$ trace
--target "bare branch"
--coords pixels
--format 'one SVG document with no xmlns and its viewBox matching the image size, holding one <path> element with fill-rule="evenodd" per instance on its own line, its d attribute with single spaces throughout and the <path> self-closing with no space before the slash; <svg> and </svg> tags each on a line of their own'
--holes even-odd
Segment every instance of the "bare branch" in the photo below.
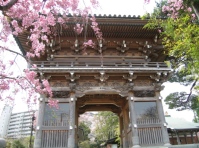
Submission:
<svg viewBox="0 0 199 148">
<path fill-rule="evenodd" d="M 4 47 L 0 46 L 0 48 L 4 49 L 5 50 L 16 54 L 21 56 L 22 57 L 27 61 L 27 58 L 22 54 L 17 52 Z"/>
<path fill-rule="evenodd" d="M 17 3 L 18 0 L 12 0 L 4 6 L 0 6 L 0 10 L 2 11 L 6 11 L 12 7 L 15 3 Z"/>
<path fill-rule="evenodd" d="M 185 104 L 189 102 L 191 98 L 192 92 L 198 80 L 197 78 L 192 85 L 190 89 L 190 90 L 189 94 L 185 94 L 178 97 L 176 98 L 178 99 L 183 98 L 181 97 L 187 96 L 186 100 L 185 101 L 181 101 L 181 105 Z"/>
<path fill-rule="evenodd" d="M 0 74 L 0 79 L 10 79 L 15 80 L 16 78 L 15 77 L 11 77 L 3 75 Z"/>
<path fill-rule="evenodd" d="M 197 78 L 192 85 L 190 89 L 190 92 L 187 98 L 187 101 L 185 102 L 189 102 L 192 94 L 193 89 L 195 86 L 198 80 Z"/>
<path fill-rule="evenodd" d="M 20 79 L 25 79 L 32 88 L 36 91 L 37 90 L 35 86 L 25 77 L 21 76 L 22 77 L 13 77 L 2 75 L 0 73 L 0 79 L 8 79 L 13 80 L 24 90 L 29 88 L 30 87 L 25 87 L 22 85 L 17 81 L 15 80 Z"/>
<path fill-rule="evenodd" d="M 196 8 L 193 4 L 192 2 L 192 7 L 199 21 L 199 13 Z"/>
</svg>

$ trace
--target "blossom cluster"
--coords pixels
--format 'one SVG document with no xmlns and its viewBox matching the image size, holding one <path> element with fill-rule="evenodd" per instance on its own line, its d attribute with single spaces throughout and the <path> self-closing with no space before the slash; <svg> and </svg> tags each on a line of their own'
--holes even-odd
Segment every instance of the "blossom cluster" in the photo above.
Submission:
<svg viewBox="0 0 199 148">
<path fill-rule="evenodd" d="M 49 97 L 50 98 L 52 98 L 52 91 L 49 84 L 47 80 L 42 80 L 38 77 L 37 73 L 28 69 L 24 69 L 24 74 L 20 75 L 18 73 L 12 72 L 14 71 L 9 69 L 13 66 L 16 66 L 15 60 L 8 61 L 4 60 L 0 60 L 0 101 L 5 101 L 10 104 L 14 104 L 15 102 L 16 97 L 19 93 L 19 95 L 31 109 L 31 106 L 36 104 L 38 99 L 39 98 L 38 93 L 43 94 Z M 9 54 L 1 48 L 0 52 L 0 56 L 7 54 Z M 2 56 L 1 59 L 5 59 Z M 57 105 L 53 106 L 56 107 L 56 106 Z"/>
<path fill-rule="evenodd" d="M 74 31 L 79 35 L 87 25 L 91 25 L 87 22 L 91 21 L 92 27 L 97 37 L 98 38 L 102 38 L 102 35 L 94 17 L 90 20 L 88 15 L 91 14 L 91 8 L 85 6 L 85 8 L 81 9 L 79 0 L 14 0 L 6 0 L 1 2 L 2 7 L 9 5 L 12 1 L 14 4 L 8 9 L 0 9 L 2 15 L 0 15 L 0 22 L 3 26 L 0 35 L 0 40 L 5 43 L 9 41 L 7 37 L 11 34 L 17 36 L 23 33 L 29 34 L 28 39 L 27 45 L 31 45 L 30 50 L 26 54 L 25 58 L 39 57 L 45 53 L 45 48 L 50 42 L 52 36 L 58 36 L 57 32 L 52 30 L 58 25 L 63 26 L 67 26 L 69 19 L 68 14 L 72 13 L 75 19 L 78 18 L 74 27 Z M 21 93 L 21 90 L 26 92 L 27 96 L 24 96 L 28 105 L 35 104 L 38 98 L 38 93 L 43 94 L 49 97 L 49 105 L 52 106 L 57 107 L 57 101 L 52 99 L 52 91 L 49 84 L 47 80 L 43 80 L 39 78 L 36 72 L 26 69 L 23 74 L 16 76 L 12 72 L 8 72 L 9 67 L 15 64 L 15 60 L 11 60 L 7 63 L 0 58 L 0 100 L 8 100 L 14 102 L 16 93 Z M 89 0 L 91 6 L 96 8 L 100 5 L 97 0 Z M 92 41 L 88 39 L 83 46 L 89 46 L 93 47 L 94 45 Z M 0 47 L 0 56 L 3 56 L 4 48 L 3 43 Z M 18 55 L 16 51 L 13 50 L 12 52 Z"/>
<path fill-rule="evenodd" d="M 59 108 L 58 104 L 58 100 L 50 99 L 48 101 L 48 105 L 51 107 L 53 107 L 57 109 Z"/>
<path fill-rule="evenodd" d="M 56 33 L 52 34 L 52 27 L 58 24 L 62 25 L 66 24 L 69 20 L 66 16 L 71 12 L 76 16 L 81 15 L 81 21 L 78 21 L 74 29 L 79 35 L 82 31 L 83 27 L 88 24 L 84 24 L 88 19 L 88 17 L 91 12 L 91 7 L 86 7 L 80 10 L 79 0 L 31 0 L 28 1 L 24 0 L 18 0 L 11 8 L 3 13 L 7 15 L 1 16 L 3 20 L 3 31 L 4 39 L 9 34 L 17 35 L 26 31 L 30 33 L 29 39 L 31 43 L 31 49 L 27 55 L 29 57 L 33 57 L 37 56 L 38 57 L 44 53 L 46 44 L 49 42 L 49 36 L 53 35 L 56 36 Z M 101 37 L 98 26 L 95 21 L 95 19 L 91 19 L 92 23 L 92 27 L 97 37 Z M 90 4 L 94 7 L 96 7 L 99 5 L 97 0 L 90 0 Z M 9 26 L 9 22 L 12 26 L 14 31 L 11 30 Z M 3 2 L 4 6 L 9 2 Z"/>
<path fill-rule="evenodd" d="M 168 0 L 166 5 L 163 6 L 162 9 L 163 12 L 167 13 L 168 16 L 174 19 L 177 19 L 181 14 L 185 12 L 190 14 L 193 20 L 194 18 L 195 20 L 195 14 L 193 12 L 192 8 L 187 6 L 183 3 L 183 0 Z"/>
</svg>

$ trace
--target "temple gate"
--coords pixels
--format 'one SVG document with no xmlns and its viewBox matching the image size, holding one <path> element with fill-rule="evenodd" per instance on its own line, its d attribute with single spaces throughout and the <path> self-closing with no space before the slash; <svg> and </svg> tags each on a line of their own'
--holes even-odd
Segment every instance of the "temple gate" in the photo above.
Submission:
<svg viewBox="0 0 199 148">
<path fill-rule="evenodd" d="M 169 76 L 171 69 L 164 61 L 166 57 L 163 47 L 159 38 L 157 30 L 152 30 L 142 29 L 147 22 L 146 20 L 142 20 L 138 17 L 104 16 L 97 16 L 97 21 L 103 34 L 103 40 L 96 40 L 95 35 L 88 23 L 87 31 L 77 36 L 73 30 L 75 22 L 71 21 L 66 29 L 62 29 L 59 25 L 56 26 L 57 36 L 51 39 L 51 43 L 47 47 L 47 53 L 39 59 L 32 59 L 32 63 L 36 64 L 38 68 L 30 67 L 31 70 L 37 71 L 40 77 L 48 79 L 53 91 L 53 98 L 59 100 L 59 110 L 53 110 L 47 106 L 47 97 L 41 96 L 40 100 L 39 115 L 36 130 L 36 134 L 34 148 L 74 148 L 78 147 L 78 136 L 77 132 L 78 122 L 78 116 L 87 111 L 112 111 L 118 115 L 120 123 L 121 148 L 161 145 L 169 145 L 169 139 L 165 120 L 164 116 L 160 91 L 163 89 L 162 84 Z M 16 39 L 21 50 L 25 53 L 30 47 L 26 44 L 28 33 L 20 36 Z M 87 48 L 85 51 L 82 47 L 83 42 L 88 39 L 92 39 L 95 43 L 94 48 Z"/>
</svg>

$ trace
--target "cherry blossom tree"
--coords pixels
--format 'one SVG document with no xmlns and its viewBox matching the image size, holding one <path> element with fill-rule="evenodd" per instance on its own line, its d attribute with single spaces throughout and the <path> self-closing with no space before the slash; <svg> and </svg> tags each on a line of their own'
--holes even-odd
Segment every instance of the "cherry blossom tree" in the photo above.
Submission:
<svg viewBox="0 0 199 148">
<path fill-rule="evenodd" d="M 52 32 L 51 28 L 58 24 L 64 28 L 69 20 L 68 14 L 71 13 L 73 17 L 80 16 L 80 20 L 74 25 L 74 30 L 78 36 L 81 33 L 90 20 L 91 26 L 94 31 L 96 35 L 97 40 L 102 39 L 102 33 L 101 33 L 95 18 L 94 16 L 90 17 L 89 14 L 92 14 L 92 9 L 96 8 L 100 5 L 97 0 L 91 0 L 86 3 L 83 0 L 83 7 L 80 5 L 81 1 L 77 0 L 1 0 L 0 5 L 0 10 L 1 12 L 0 19 L 2 27 L 0 35 L 0 57 L 2 57 L 9 52 L 15 55 L 14 57 L 20 56 L 25 59 L 28 64 L 30 59 L 35 57 L 39 57 L 45 53 L 45 47 L 51 44 L 50 41 L 51 37 L 57 36 L 57 32 Z M 11 59 L 7 58 L 0 58 L 0 101 L 14 102 L 16 94 L 20 93 L 23 89 L 27 95 L 25 99 L 29 106 L 36 103 L 38 98 L 38 93 L 46 95 L 49 99 L 49 105 L 52 106 L 57 107 L 57 100 L 52 99 L 53 94 L 49 84 L 47 80 L 39 78 L 36 72 L 25 69 L 22 74 L 19 75 L 7 69 L 12 66 L 16 64 L 15 58 Z M 31 47 L 25 55 L 15 50 L 15 48 L 10 48 L 10 45 L 13 45 L 9 39 L 10 35 L 17 36 L 25 32 L 29 32 L 29 42 L 31 43 Z M 90 46 L 92 47 L 94 43 L 90 40 L 85 40 L 84 47 Z M 32 66 L 36 68 L 33 64 Z"/>
</svg>

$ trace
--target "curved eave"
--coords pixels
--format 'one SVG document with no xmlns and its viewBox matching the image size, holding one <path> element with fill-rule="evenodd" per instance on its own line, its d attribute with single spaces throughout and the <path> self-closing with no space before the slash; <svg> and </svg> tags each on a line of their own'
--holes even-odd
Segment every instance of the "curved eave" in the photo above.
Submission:
<svg viewBox="0 0 199 148">
<path fill-rule="evenodd" d="M 15 40 L 20 50 L 25 57 L 26 53 L 26 52 L 21 43 L 18 37 L 17 37 L 13 35 L 13 37 Z"/>
<path fill-rule="evenodd" d="M 178 132 L 191 131 L 197 131 L 195 130 L 199 131 L 199 127 L 194 127 L 196 128 L 192 127 L 194 128 L 168 128 L 168 130 L 173 132 L 177 131 Z"/>
</svg>

